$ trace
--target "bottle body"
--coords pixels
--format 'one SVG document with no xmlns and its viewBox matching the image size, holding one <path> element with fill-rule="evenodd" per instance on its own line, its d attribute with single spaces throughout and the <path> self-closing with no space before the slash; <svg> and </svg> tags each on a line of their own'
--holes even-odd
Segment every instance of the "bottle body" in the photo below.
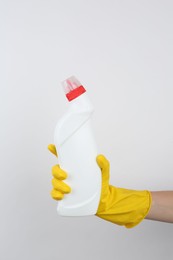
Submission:
<svg viewBox="0 0 173 260">
<path fill-rule="evenodd" d="M 93 111 L 93 107 L 88 98 L 86 93 L 82 94 L 82 95 L 70 102 L 70 107 L 66 114 L 58 122 L 55 130 L 54 141 L 58 154 L 59 165 L 68 173 L 68 177 L 65 182 L 71 187 L 71 193 L 65 197 L 62 201 L 58 202 L 57 210 L 59 215 L 66 216 L 80 216 L 93 215 L 96 213 L 99 204 L 101 188 L 101 177 L 100 170 L 96 162 L 96 156 L 98 155 L 96 143 L 91 125 L 91 118 Z"/>
</svg>

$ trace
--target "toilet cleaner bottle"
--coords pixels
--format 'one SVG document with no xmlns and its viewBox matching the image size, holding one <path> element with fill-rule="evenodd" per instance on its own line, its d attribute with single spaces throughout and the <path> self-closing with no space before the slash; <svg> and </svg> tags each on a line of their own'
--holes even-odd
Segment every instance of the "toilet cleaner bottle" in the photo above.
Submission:
<svg viewBox="0 0 173 260">
<path fill-rule="evenodd" d="M 96 157 L 98 154 L 96 142 L 91 123 L 91 118 L 94 111 L 94 108 L 87 94 L 86 90 L 76 78 L 73 76 L 63 81 L 63 87 L 68 101 L 68 109 L 64 115 L 59 119 L 54 132 L 54 141 L 58 154 L 58 162 L 63 170 L 64 170 L 68 173 L 68 177 L 65 182 L 71 187 L 71 193 L 63 198 L 65 199 L 58 202 L 57 210 L 59 215 L 64 216 L 84 216 L 96 214 L 100 199 L 101 191 L 101 176 L 100 169 L 96 162 Z"/>
</svg>

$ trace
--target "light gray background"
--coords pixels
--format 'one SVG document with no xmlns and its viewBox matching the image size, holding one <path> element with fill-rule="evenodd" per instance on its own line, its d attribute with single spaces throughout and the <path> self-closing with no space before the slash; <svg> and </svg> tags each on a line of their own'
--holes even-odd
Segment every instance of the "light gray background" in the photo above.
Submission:
<svg viewBox="0 0 173 260">
<path fill-rule="evenodd" d="M 59 82 L 72 75 L 76 75 L 87 89 L 95 108 L 93 124 L 100 152 L 105 154 L 111 162 L 111 183 L 121 187 L 137 189 L 164 190 L 173 189 L 173 120 L 172 116 L 173 76 L 173 5 L 172 1 L 151 1 L 76 0 L 72 1 L 62 0 L 33 0 L 29 1 L 15 0 L 1 0 L 0 5 L 1 74 L 0 97 L 0 154 L 1 158 L 0 171 L 1 176 L 0 187 L 0 260 L 13 260 L 98 259 L 136 259 L 173 259 L 173 225 L 145 220 L 138 226 L 130 230 L 117 226 L 93 216 L 81 218 L 59 218 L 56 212 L 56 203 L 48 196 L 51 189 L 51 168 L 57 161 L 47 150 L 47 145 L 53 141 L 53 131 L 58 118 L 66 111 L 67 103 Z"/>
</svg>

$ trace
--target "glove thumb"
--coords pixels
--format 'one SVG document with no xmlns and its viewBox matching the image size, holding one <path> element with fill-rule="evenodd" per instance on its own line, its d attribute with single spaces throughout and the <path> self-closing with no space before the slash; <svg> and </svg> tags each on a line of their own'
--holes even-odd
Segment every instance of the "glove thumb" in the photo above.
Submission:
<svg viewBox="0 0 173 260">
<path fill-rule="evenodd" d="M 102 183 L 104 183 L 104 185 L 108 185 L 109 184 L 110 172 L 110 164 L 109 162 L 104 155 L 98 155 L 96 158 L 97 163 L 101 170 L 102 176 Z"/>
</svg>

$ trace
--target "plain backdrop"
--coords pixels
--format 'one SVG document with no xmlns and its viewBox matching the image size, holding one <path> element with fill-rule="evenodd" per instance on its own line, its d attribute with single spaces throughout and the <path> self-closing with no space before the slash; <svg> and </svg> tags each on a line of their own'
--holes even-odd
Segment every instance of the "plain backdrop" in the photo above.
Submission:
<svg viewBox="0 0 173 260">
<path fill-rule="evenodd" d="M 111 162 L 111 185 L 132 189 L 173 190 L 173 72 L 173 2 L 166 0 L 86 0 L 14 0 L 0 0 L 0 148 L 0 210 L 0 260 L 65 260 L 70 259 L 75 260 L 132 259 L 173 260 L 173 225 L 154 221 L 145 220 L 138 226 L 130 230 L 105 221 L 93 216 L 78 218 L 59 217 L 56 212 L 56 202 L 50 198 L 51 182 L 51 167 L 58 162 L 55 157 L 48 152 L 47 145 L 53 142 L 53 131 L 58 118 L 64 113 L 68 105 L 61 86 L 61 81 L 72 75 L 76 76 L 86 88 L 95 108 L 93 119 L 93 126 L 99 149 Z"/>
</svg>

